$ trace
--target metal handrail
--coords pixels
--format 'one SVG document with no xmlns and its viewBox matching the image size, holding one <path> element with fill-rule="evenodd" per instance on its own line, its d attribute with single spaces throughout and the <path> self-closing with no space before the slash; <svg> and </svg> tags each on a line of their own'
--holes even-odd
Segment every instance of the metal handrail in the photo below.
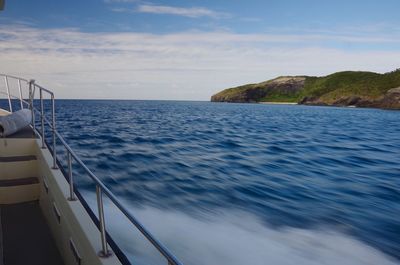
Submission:
<svg viewBox="0 0 400 265">
<path fill-rule="evenodd" d="M 20 102 L 26 105 L 27 106 L 29 106 L 30 102 L 29 104 L 29 101 L 23 99 L 19 99 L 21 98 L 16 96 L 10 95 L 10 98 L 20 100 Z M 3 95 L 8 96 L 7 93 L 0 91 L 0 94 Z"/>
<path fill-rule="evenodd" d="M 26 82 L 30 82 L 28 80 L 23 78 L 14 76 L 13 75 L 5 74 L 1 74 L 0 72 L 0 76 L 6 77 L 14 79 L 19 80 Z"/>
<path fill-rule="evenodd" d="M 45 123 L 49 126 L 52 131 L 53 170 L 58 170 L 57 163 L 56 142 L 58 138 L 67 153 L 67 159 L 69 187 L 69 195 L 68 200 L 73 201 L 77 200 L 74 191 L 74 185 L 72 169 L 72 161 L 74 160 L 96 184 L 96 191 L 100 236 L 102 249 L 99 252 L 99 256 L 105 258 L 111 255 L 107 245 L 105 219 L 104 213 L 103 192 L 109 199 L 158 251 L 163 256 L 167 259 L 168 265 L 183 265 L 174 255 L 144 227 L 137 218 L 132 215 L 129 211 L 108 188 L 84 163 L 72 149 L 61 135 L 56 129 L 55 108 L 55 98 L 53 92 L 36 84 L 34 80 L 28 80 L 10 75 L 0 74 L 5 80 L 7 93 L 0 92 L 8 97 L 10 112 L 12 112 L 12 107 L 11 98 L 20 100 L 22 109 L 24 104 L 28 105 L 32 112 L 32 127 L 35 133 L 41 137 L 42 143 L 42 148 L 46 148 L 45 133 Z M 44 115 L 43 92 L 49 94 L 51 102 L 51 121 Z M 11 95 L 8 82 L 9 78 L 17 80 L 19 89 L 19 97 Z M 22 96 L 21 85 L 21 81 L 26 83 L 29 88 L 29 101 L 24 100 Z M 36 88 L 39 89 L 40 99 L 40 109 L 35 108 L 33 104 Z M 36 129 L 35 122 L 35 113 L 38 113 L 41 120 L 40 124 L 41 130 Z"/>
</svg>

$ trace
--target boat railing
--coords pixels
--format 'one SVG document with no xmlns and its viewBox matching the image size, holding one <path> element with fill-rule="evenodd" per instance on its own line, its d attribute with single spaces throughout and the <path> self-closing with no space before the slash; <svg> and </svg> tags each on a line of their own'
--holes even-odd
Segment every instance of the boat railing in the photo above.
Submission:
<svg viewBox="0 0 400 265">
<path fill-rule="evenodd" d="M 103 195 L 104 193 L 108 198 L 119 210 L 140 232 L 158 251 L 167 261 L 167 265 L 183 265 L 165 246 L 152 235 L 136 217 L 131 214 L 129 210 L 125 207 L 115 195 L 85 164 L 72 149 L 56 128 L 55 98 L 53 92 L 35 83 L 35 80 L 29 80 L 10 75 L 0 74 L 4 79 L 5 88 L 6 92 L 0 92 L 0 94 L 5 96 L 8 101 L 9 112 L 13 112 L 12 100 L 19 100 L 21 110 L 25 107 L 30 109 L 32 113 L 32 121 L 31 126 L 34 132 L 41 140 L 41 148 L 47 148 L 45 125 L 47 124 L 51 130 L 52 141 L 51 146 L 53 157 L 52 170 L 59 170 L 57 156 L 56 145 L 58 140 L 65 149 L 67 156 L 67 169 L 64 170 L 68 176 L 66 176 L 69 183 L 69 196 L 67 199 L 71 201 L 77 200 L 75 193 L 74 177 L 72 166 L 74 161 L 78 164 L 96 185 L 96 192 L 99 228 L 101 244 L 101 250 L 99 250 L 99 256 L 105 258 L 111 255 L 111 251 L 108 249 L 104 210 Z M 49 120 L 45 115 L 45 111 L 44 102 L 46 93 L 49 98 L 51 103 L 51 119 Z M 13 95 L 11 91 L 10 80 L 13 80 L 18 89 L 18 96 Z M 38 113 L 40 120 L 40 128 L 37 128 L 35 118 Z M 33 103 L 39 99 L 39 109 Z M 35 98 L 36 91 L 39 91 L 39 98 Z M 83 200 L 83 197 L 79 199 Z"/>
</svg>

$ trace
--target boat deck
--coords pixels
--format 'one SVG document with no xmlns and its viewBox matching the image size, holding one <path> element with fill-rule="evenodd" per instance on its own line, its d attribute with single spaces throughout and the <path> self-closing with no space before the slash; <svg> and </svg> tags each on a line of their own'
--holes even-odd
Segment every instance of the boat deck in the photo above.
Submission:
<svg viewBox="0 0 400 265">
<path fill-rule="evenodd" d="M 11 139 L 14 138 L 38 138 L 34 133 L 32 128 L 29 126 L 26 127 L 15 133 L 6 137 L 7 138 Z"/>
<path fill-rule="evenodd" d="M 27 264 L 36 265 L 60 265 L 64 264 L 56 246 L 41 210 L 37 201 L 10 205 L 0 205 L 0 265 L 23 265 Z"/>
</svg>

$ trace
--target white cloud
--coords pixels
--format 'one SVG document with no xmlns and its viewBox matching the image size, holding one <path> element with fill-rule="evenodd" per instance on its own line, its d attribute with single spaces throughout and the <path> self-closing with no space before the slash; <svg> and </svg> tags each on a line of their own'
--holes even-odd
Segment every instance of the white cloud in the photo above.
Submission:
<svg viewBox="0 0 400 265">
<path fill-rule="evenodd" d="M 227 15 L 229 14 L 214 11 L 206 8 L 200 7 L 192 7 L 188 8 L 180 7 L 169 6 L 159 5 L 151 5 L 143 4 L 138 6 L 137 12 L 145 13 L 162 14 L 175 15 L 194 18 L 203 17 L 221 18 L 229 16 Z"/>
<path fill-rule="evenodd" d="M 141 1 L 139 0 L 103 0 L 105 4 L 106 3 L 133 3 Z"/>
<path fill-rule="evenodd" d="M 181 7 L 161 5 L 150 4 L 140 4 L 135 8 L 119 7 L 115 7 L 110 10 L 115 12 L 134 13 L 144 13 L 166 15 L 172 15 L 193 18 L 208 17 L 217 19 L 222 18 L 228 18 L 232 16 L 228 13 L 218 12 L 207 8 L 201 7 Z M 105 3 L 123 3 L 136 2 L 140 3 L 140 0 L 104 0 Z"/>
<path fill-rule="evenodd" d="M 131 12 L 135 12 L 131 9 L 125 8 L 111 8 L 111 11 L 116 12 L 126 12 L 130 13 Z"/>
<path fill-rule="evenodd" d="M 392 70 L 399 67 L 400 49 L 383 50 L 383 48 L 373 50 L 361 49 L 355 51 L 333 48 L 325 43 L 338 42 L 362 47 L 373 44 L 379 47 L 400 43 L 400 39 L 395 36 L 368 37 L 311 35 L 237 34 L 226 32 L 186 32 L 170 34 L 122 33 L 84 33 L 74 29 L 40 29 L 23 26 L 0 26 L 0 72 L 37 79 L 39 83 L 55 91 L 57 96 L 64 98 L 119 98 L 142 99 L 192 99 L 207 100 L 214 93 L 224 88 L 251 82 L 262 81 L 280 75 L 322 75 L 341 70 L 367 70 L 383 72 Z"/>
</svg>

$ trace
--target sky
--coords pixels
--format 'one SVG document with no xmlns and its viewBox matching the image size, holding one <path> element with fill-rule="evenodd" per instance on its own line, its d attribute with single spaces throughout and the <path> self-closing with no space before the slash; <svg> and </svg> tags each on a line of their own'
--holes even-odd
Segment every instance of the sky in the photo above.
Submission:
<svg viewBox="0 0 400 265">
<path fill-rule="evenodd" d="M 0 12 L 0 72 L 34 79 L 43 86 L 53 90 L 58 98 L 197 100 L 209 100 L 211 95 L 223 89 L 248 83 L 255 83 L 284 75 L 304 75 L 323 76 L 337 71 L 354 70 L 361 71 L 388 72 L 400 67 L 400 1 L 396 0 L 331 0 L 192 0 L 148 0 L 70 0 L 66 1 L 46 0 L 6 0 L 5 9 Z M 0 80 L 0 90 L 6 89 Z"/>
</svg>

